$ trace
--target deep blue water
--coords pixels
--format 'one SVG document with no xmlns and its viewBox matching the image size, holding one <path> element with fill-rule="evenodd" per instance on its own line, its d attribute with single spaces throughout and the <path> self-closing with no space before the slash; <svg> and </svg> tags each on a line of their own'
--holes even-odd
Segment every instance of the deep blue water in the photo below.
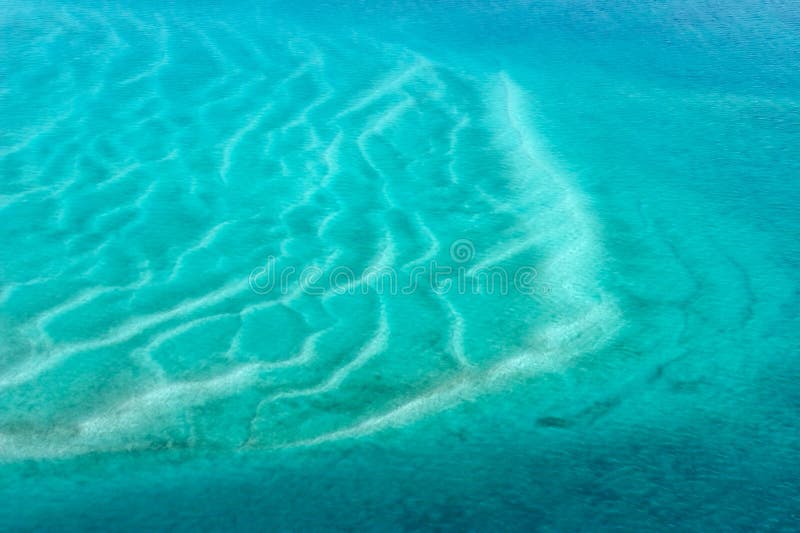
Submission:
<svg viewBox="0 0 800 533">
<path fill-rule="evenodd" d="M 790 2 L 343 2 L 0 2 L 0 530 L 633 530 L 799 530 L 800 526 L 800 275 L 800 5 Z M 450 269 L 435 283 L 428 275 L 436 268 Z"/>
</svg>

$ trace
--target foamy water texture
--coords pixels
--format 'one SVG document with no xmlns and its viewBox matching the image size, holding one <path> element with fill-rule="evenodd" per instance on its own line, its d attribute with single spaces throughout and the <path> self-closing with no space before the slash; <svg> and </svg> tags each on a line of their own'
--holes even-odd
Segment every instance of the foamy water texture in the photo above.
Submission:
<svg viewBox="0 0 800 533">
<path fill-rule="evenodd" d="M 773 63 L 763 66 L 762 29 L 798 20 L 792 9 L 734 23 L 743 12 L 719 13 L 716 19 L 671 5 L 656 14 L 635 8 L 458 5 L 370 6 L 119 5 L 6 2 L 0 6 L 0 253 L 0 477 L 8 507 L 0 517 L 10 527 L 146 529 L 497 528 L 787 527 L 798 517 L 797 346 L 797 186 L 788 184 L 797 168 L 798 103 L 787 61 L 798 43 L 789 36 L 771 41 Z M 448 287 L 422 282 L 410 290 L 387 290 L 376 271 L 405 280 L 433 266 L 449 268 Z M 295 274 L 286 284 L 265 289 L 266 274 Z M 757 37 L 729 41 L 736 23 Z M 508 290 L 498 290 L 494 276 L 507 276 Z"/>
</svg>

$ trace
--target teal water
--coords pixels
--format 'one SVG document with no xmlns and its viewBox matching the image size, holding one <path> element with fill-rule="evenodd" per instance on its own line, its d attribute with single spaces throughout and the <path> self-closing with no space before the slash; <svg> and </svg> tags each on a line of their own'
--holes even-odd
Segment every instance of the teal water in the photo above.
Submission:
<svg viewBox="0 0 800 533">
<path fill-rule="evenodd" d="M 428 2 L 116 3 L 3 1 L 0 8 L 0 521 L 2 529 L 473 530 L 797 530 L 800 525 L 799 341 L 800 183 L 800 9 L 791 2 L 719 4 L 700 2 Z M 434 267 L 449 269 L 437 283 L 427 276 Z"/>
</svg>

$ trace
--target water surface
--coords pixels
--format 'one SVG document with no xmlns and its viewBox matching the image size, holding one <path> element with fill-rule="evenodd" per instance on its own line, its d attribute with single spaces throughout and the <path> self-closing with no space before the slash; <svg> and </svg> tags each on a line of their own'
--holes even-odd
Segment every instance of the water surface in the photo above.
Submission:
<svg viewBox="0 0 800 533">
<path fill-rule="evenodd" d="M 0 363 L 0 524 L 13 529 L 325 529 L 334 528 L 407 529 L 793 529 L 799 520 L 797 296 L 800 107 L 796 63 L 800 14 L 793 4 L 718 6 L 699 2 L 538 4 L 430 3 L 164 3 L 4 3 L 0 16 L 1 214 Z M 436 266 L 450 271 L 435 284 L 426 275 Z M 286 284 L 269 285 L 275 273 L 288 275 Z"/>
</svg>

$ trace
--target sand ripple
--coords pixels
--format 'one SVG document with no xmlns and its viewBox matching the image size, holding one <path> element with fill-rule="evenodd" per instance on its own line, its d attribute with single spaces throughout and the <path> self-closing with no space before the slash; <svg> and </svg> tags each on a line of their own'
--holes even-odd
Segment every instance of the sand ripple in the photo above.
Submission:
<svg viewBox="0 0 800 533">
<path fill-rule="evenodd" d="M 11 75 L 1 99 L 20 103 L 0 144 L 1 200 L 4 249 L 0 328 L 9 340 L 0 357 L 0 458 L 11 459 L 165 447 L 285 448 L 362 437 L 390 427 L 400 427 L 546 372 L 558 372 L 611 338 L 622 320 L 613 297 L 600 284 L 593 269 L 604 254 L 601 235 L 584 199 L 537 136 L 526 92 L 505 73 L 467 75 L 412 51 L 348 42 L 338 45 L 220 24 L 201 27 L 174 20 L 65 10 L 51 19 L 24 21 L 42 38 L 31 41 L 29 55 L 44 58 Z M 411 294 L 380 294 L 374 279 L 363 275 L 316 294 L 295 283 L 284 293 L 258 294 L 249 289 L 247 276 L 269 256 L 275 269 L 315 267 L 324 276 L 342 265 L 356 272 L 393 268 L 402 275 L 434 261 L 450 265 L 449 245 L 460 238 L 474 244 L 475 257 L 464 267 L 471 278 L 490 268 L 534 267 L 548 290 L 530 294 L 444 293 L 423 285 Z M 31 92 L 31 78 L 46 80 Z"/>
</svg>

